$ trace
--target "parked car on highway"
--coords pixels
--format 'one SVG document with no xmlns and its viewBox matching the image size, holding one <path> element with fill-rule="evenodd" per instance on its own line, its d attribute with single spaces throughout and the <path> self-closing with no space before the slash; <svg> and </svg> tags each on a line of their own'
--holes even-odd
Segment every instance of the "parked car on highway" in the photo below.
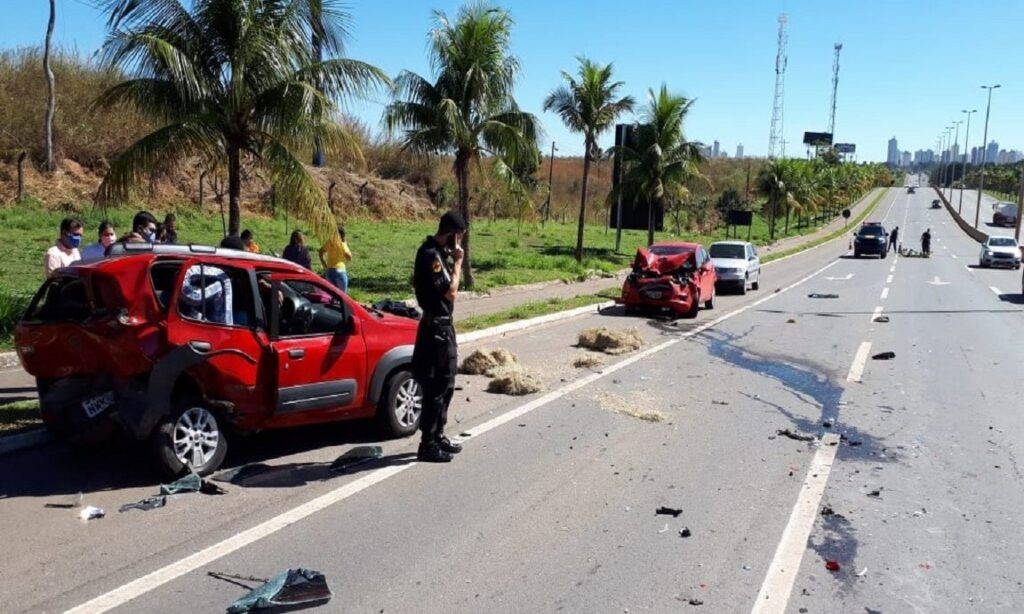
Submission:
<svg viewBox="0 0 1024 614">
<path fill-rule="evenodd" d="M 887 257 L 888 249 L 888 234 L 886 230 L 880 222 L 864 222 L 854 236 L 854 257 L 858 259 L 861 255 L 868 254 L 874 254 L 883 259 Z"/>
<path fill-rule="evenodd" d="M 714 307 L 716 272 L 709 255 L 701 244 L 682 242 L 658 242 L 646 249 L 640 248 L 635 257 L 632 270 L 624 282 L 619 303 L 625 305 L 628 312 L 642 309 L 668 311 L 678 316 L 695 317 L 702 303 L 707 310 Z"/>
<path fill-rule="evenodd" d="M 742 294 L 746 293 L 748 286 L 754 290 L 758 290 L 761 269 L 760 260 L 755 247 L 751 243 L 743 241 L 720 241 L 710 245 L 708 249 L 716 273 L 718 286 L 722 287 L 729 286 L 734 287 Z"/>
<path fill-rule="evenodd" d="M 941 207 L 941 203 L 939 199 L 933 199 L 931 203 L 931 208 L 934 209 L 940 209 Z"/>
<path fill-rule="evenodd" d="M 982 245 L 979 257 L 979 267 L 1005 266 L 1017 269 L 1021 267 L 1021 248 L 1013 237 L 990 236 Z"/>
<path fill-rule="evenodd" d="M 907 189 L 907 193 L 910 194 L 915 194 L 916 192 L 915 186 L 908 186 Z"/>
<path fill-rule="evenodd" d="M 999 202 L 992 205 L 993 211 L 992 224 L 996 226 L 1005 226 L 1012 227 L 1016 226 L 1018 214 L 1017 204 L 1009 202 Z"/>
<path fill-rule="evenodd" d="M 98 443 L 119 432 L 148 443 L 162 472 L 174 476 L 191 470 L 203 475 L 216 470 L 226 456 L 228 436 L 238 433 L 376 416 L 394 436 L 412 435 L 417 429 L 423 393 L 409 372 L 417 321 L 361 307 L 308 269 L 278 258 L 213 247 L 131 244 L 114 246 L 111 258 L 67 267 L 41 286 L 16 331 L 16 349 L 26 370 L 36 378 L 44 424 L 59 438 L 80 443 Z"/>
</svg>

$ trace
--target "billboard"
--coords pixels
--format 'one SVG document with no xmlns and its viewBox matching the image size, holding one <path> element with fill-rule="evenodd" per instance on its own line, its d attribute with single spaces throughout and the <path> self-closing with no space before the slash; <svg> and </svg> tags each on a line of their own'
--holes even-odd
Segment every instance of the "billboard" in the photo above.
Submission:
<svg viewBox="0 0 1024 614">
<path fill-rule="evenodd" d="M 805 145 L 820 146 L 828 146 L 832 145 L 833 139 L 832 133 L 822 132 L 805 132 L 804 135 L 803 142 Z"/>
<path fill-rule="evenodd" d="M 837 153 L 847 154 L 851 154 L 856 152 L 856 148 L 855 144 L 849 143 L 837 143 L 834 147 Z"/>
<path fill-rule="evenodd" d="M 735 210 L 728 210 L 727 215 L 727 224 L 737 226 L 752 226 L 753 212 L 751 211 Z"/>
</svg>

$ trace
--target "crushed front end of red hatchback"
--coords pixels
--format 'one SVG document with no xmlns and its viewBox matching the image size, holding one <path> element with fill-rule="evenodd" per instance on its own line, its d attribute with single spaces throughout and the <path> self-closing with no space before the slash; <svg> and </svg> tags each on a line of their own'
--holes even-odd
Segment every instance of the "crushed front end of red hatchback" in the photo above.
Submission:
<svg viewBox="0 0 1024 614">
<path fill-rule="evenodd" d="M 696 279 L 695 252 L 690 250 L 673 250 L 674 253 L 657 253 L 652 249 L 638 248 L 631 271 L 624 283 L 621 297 L 618 302 L 630 310 L 644 309 L 670 311 L 677 315 L 694 316 L 699 306 L 699 292 Z"/>
</svg>

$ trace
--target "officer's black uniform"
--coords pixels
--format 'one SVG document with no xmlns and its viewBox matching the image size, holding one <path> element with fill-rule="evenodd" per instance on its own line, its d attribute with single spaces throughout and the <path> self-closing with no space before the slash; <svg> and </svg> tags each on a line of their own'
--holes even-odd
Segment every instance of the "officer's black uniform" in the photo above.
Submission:
<svg viewBox="0 0 1024 614">
<path fill-rule="evenodd" d="M 924 232 L 921 237 L 922 247 L 922 252 L 925 254 L 930 254 L 931 234 L 930 235 L 930 229 Z"/>
<path fill-rule="evenodd" d="M 432 236 L 428 236 L 417 252 L 414 268 L 414 288 L 418 303 L 424 313 L 419 325 L 413 355 L 413 375 L 422 386 L 424 395 L 420 424 L 424 445 L 441 443 L 447 418 L 448 407 L 453 396 L 457 359 L 457 349 L 455 332 L 453 324 L 453 302 L 446 296 L 453 280 L 445 259 L 445 249 Z"/>
</svg>

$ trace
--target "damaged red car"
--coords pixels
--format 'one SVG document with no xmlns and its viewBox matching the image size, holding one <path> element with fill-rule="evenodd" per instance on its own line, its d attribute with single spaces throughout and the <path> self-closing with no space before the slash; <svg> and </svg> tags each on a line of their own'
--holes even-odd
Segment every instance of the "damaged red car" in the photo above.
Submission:
<svg viewBox="0 0 1024 614">
<path fill-rule="evenodd" d="M 702 303 L 706 309 L 714 308 L 716 273 L 709 255 L 701 244 L 684 242 L 660 242 L 638 250 L 630 273 L 624 283 L 621 297 L 618 302 L 626 307 L 627 312 L 646 310 L 668 311 L 677 316 L 695 317 Z"/>
<path fill-rule="evenodd" d="M 362 307 L 309 270 L 277 258 L 212 247 L 117 244 L 108 259 L 66 267 L 42 285 L 15 332 L 16 349 L 26 370 L 36 378 L 43 423 L 59 438 L 75 443 L 97 444 L 121 433 L 148 444 L 162 472 L 174 476 L 193 470 L 202 475 L 215 471 L 224 459 L 230 436 L 263 430 L 376 416 L 393 436 L 409 436 L 417 430 L 422 401 L 421 388 L 411 376 L 410 368 L 417 321 Z"/>
</svg>

